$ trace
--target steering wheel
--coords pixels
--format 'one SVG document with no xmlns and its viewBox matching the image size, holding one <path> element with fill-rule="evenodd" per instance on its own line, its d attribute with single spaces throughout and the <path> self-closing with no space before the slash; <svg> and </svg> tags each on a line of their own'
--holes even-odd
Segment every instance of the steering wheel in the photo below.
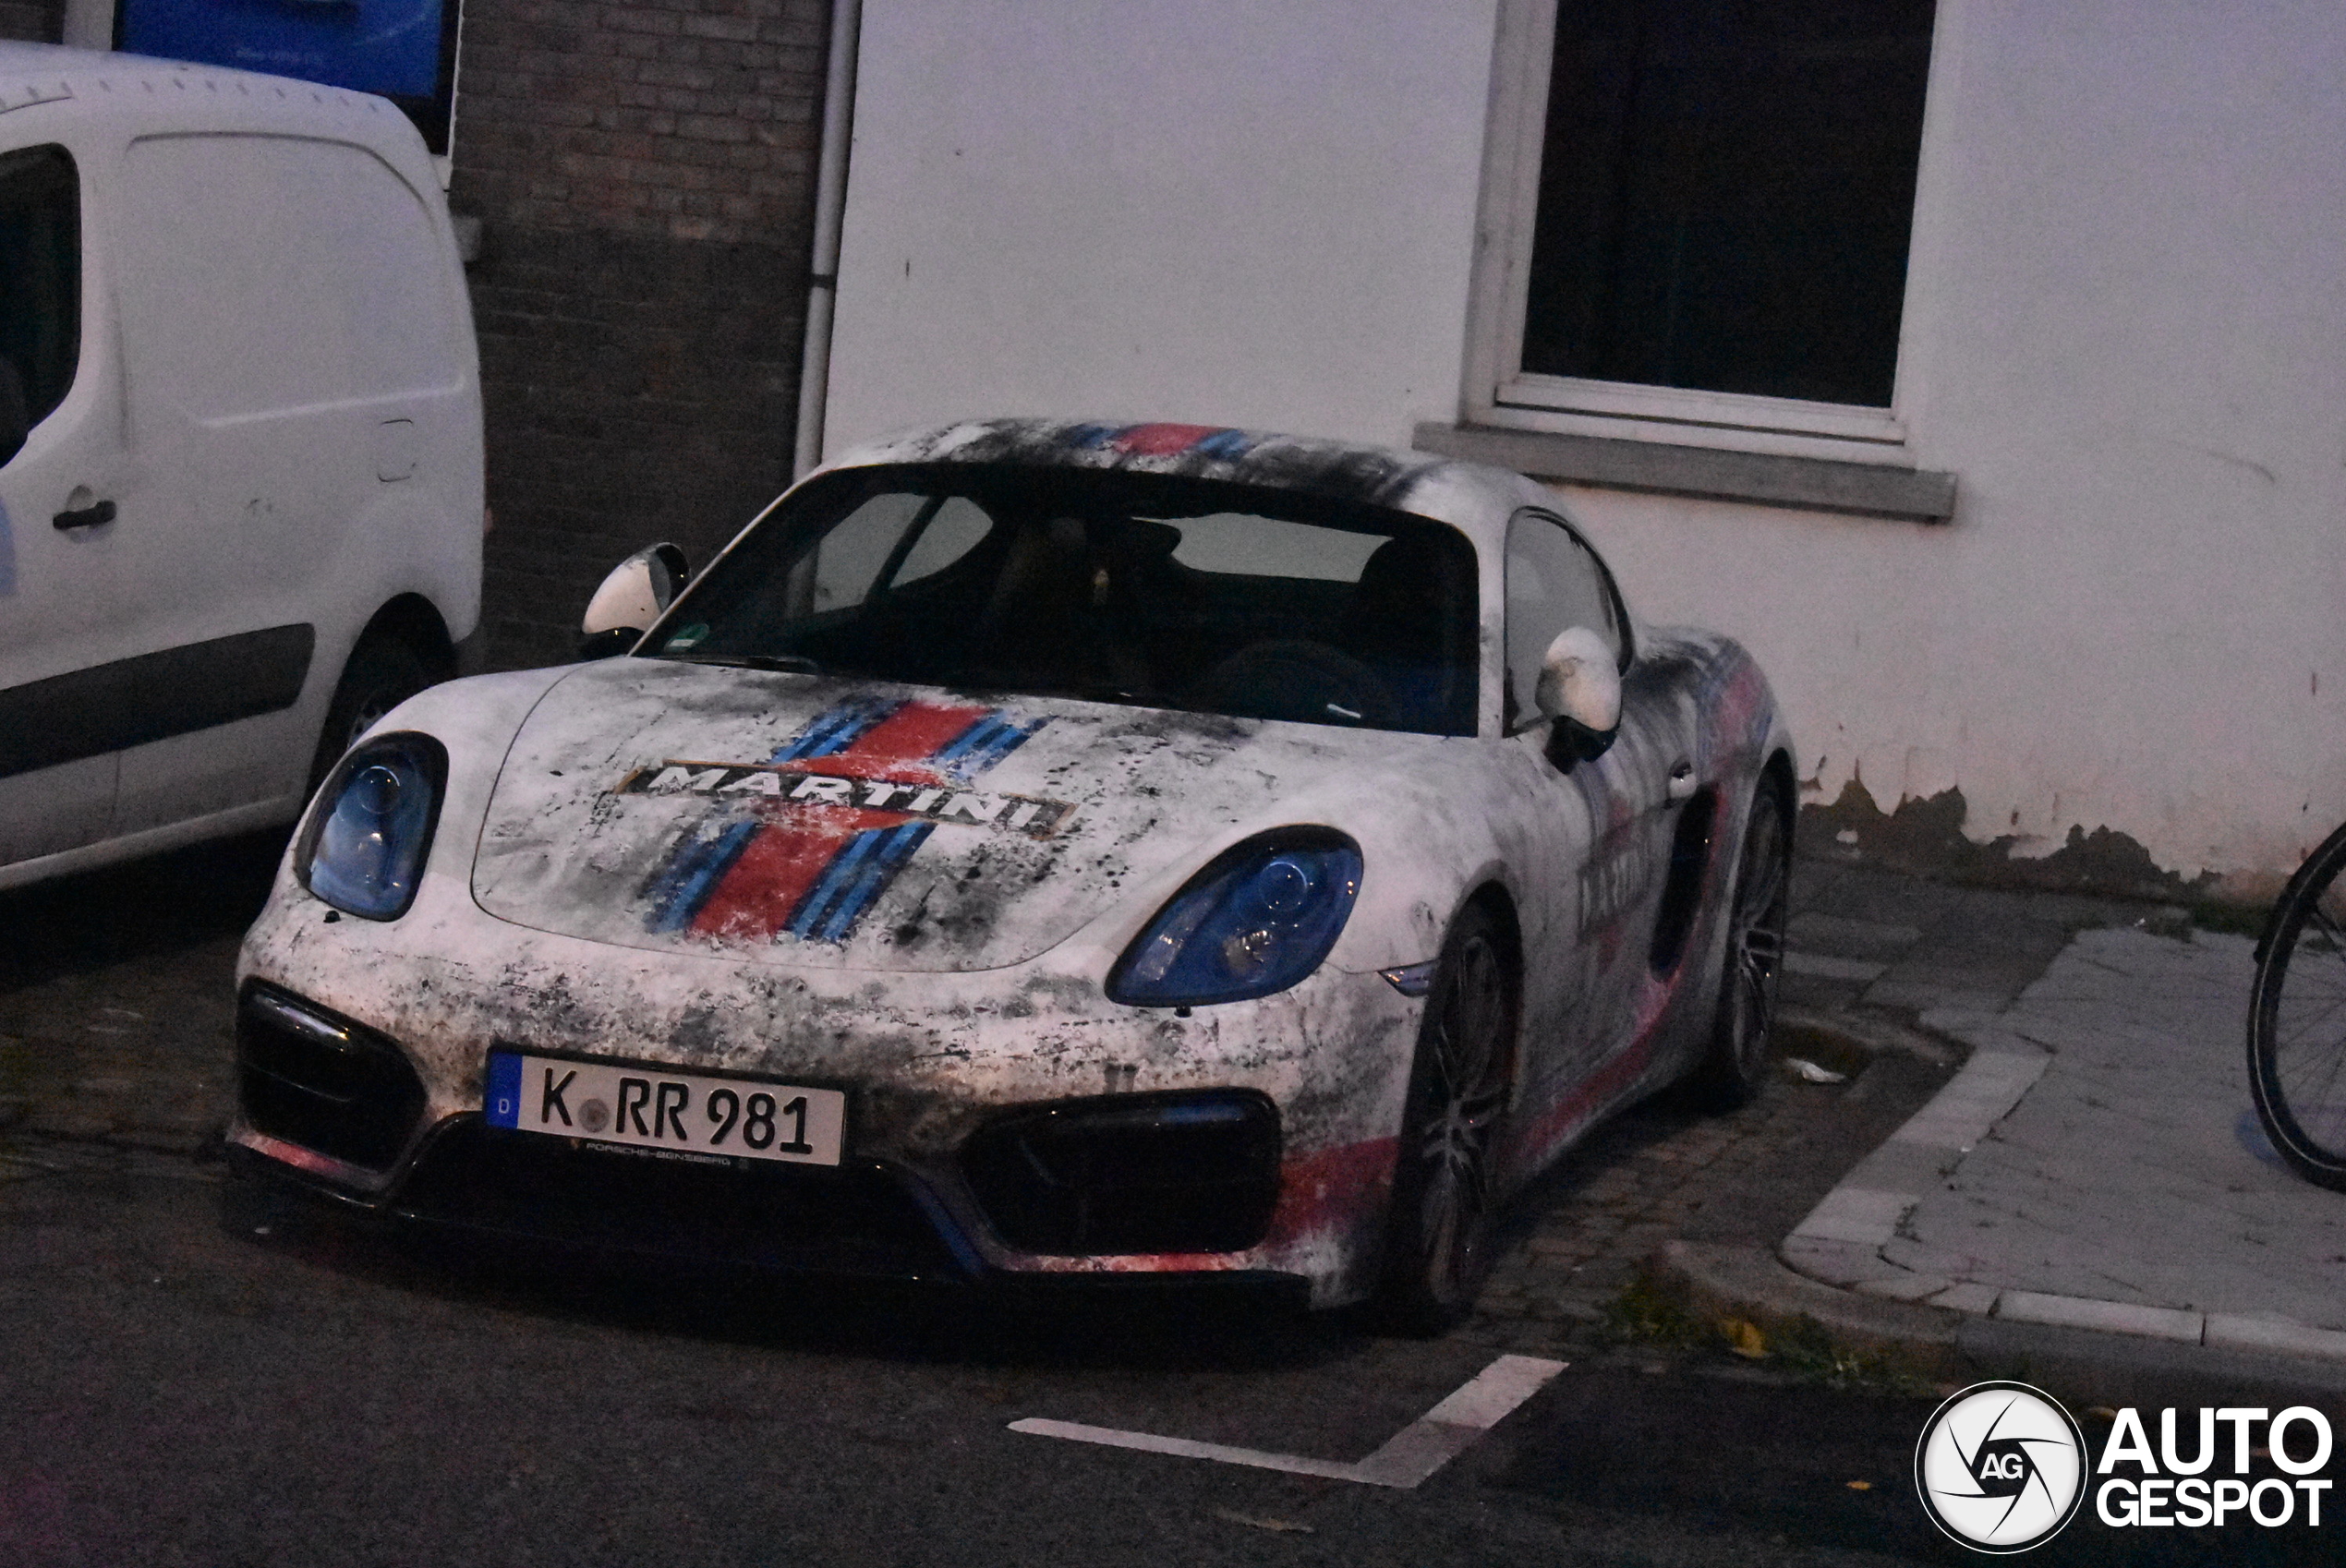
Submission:
<svg viewBox="0 0 2346 1568">
<path fill-rule="evenodd" d="M 1366 663 L 1326 644 L 1305 639 L 1278 639 L 1252 644 L 1219 662 L 1189 689 L 1189 706 L 1237 717 L 1324 724 L 1383 726 L 1392 723 L 1396 704 L 1385 681 Z"/>
</svg>

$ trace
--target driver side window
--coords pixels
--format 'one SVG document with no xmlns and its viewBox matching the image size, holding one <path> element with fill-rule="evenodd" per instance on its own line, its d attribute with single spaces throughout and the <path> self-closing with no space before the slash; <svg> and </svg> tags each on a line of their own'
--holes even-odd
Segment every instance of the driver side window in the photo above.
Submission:
<svg viewBox="0 0 2346 1568">
<path fill-rule="evenodd" d="M 1620 660 L 1626 647 L 1626 633 L 1608 574 L 1590 549 L 1561 520 L 1535 511 L 1517 513 L 1509 526 L 1506 564 L 1507 727 L 1511 731 L 1537 718 L 1536 692 L 1544 653 L 1557 634 L 1576 625 L 1597 632 Z"/>
<path fill-rule="evenodd" d="M 46 146 L 0 153 L 0 464 L 12 458 L 22 438 L 61 403 L 74 380 L 79 340 L 80 261 L 78 185 L 73 162 L 62 147 Z"/>
</svg>

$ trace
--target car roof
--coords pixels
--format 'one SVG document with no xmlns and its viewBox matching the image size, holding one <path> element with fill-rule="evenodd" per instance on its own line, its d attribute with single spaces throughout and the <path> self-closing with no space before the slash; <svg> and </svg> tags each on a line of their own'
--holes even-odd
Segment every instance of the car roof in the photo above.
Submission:
<svg viewBox="0 0 2346 1568">
<path fill-rule="evenodd" d="M 825 465 L 821 472 L 892 464 L 980 464 L 1131 471 L 1231 481 L 1345 500 L 1401 511 L 1451 524 L 1488 549 L 1500 544 L 1507 519 L 1525 505 L 1562 512 L 1556 495 L 1518 473 L 1421 452 L 1255 430 L 1187 424 L 1000 418 L 964 421 L 892 434 L 854 447 Z"/>
<path fill-rule="evenodd" d="M 133 136 L 158 130 L 283 130 L 290 122 L 309 130 L 329 130 L 381 150 L 394 146 L 420 156 L 422 140 L 404 114 L 383 98 L 354 90 L 219 66 L 37 43 L 0 42 L 0 116 L 25 112 L 30 119 L 56 115 L 121 122 Z"/>
</svg>

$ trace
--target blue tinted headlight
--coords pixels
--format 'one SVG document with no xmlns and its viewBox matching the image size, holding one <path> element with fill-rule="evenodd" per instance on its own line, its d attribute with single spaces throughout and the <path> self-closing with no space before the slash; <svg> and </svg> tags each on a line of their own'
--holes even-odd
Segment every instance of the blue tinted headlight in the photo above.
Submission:
<svg viewBox="0 0 2346 1568">
<path fill-rule="evenodd" d="M 296 862 L 298 875 L 313 895 L 348 913 L 383 922 L 399 918 L 412 902 L 431 842 L 446 774 L 446 754 L 439 742 L 427 735 L 405 733 L 376 737 L 351 752 L 330 776 L 315 805 Z"/>
<path fill-rule="evenodd" d="M 1109 999 L 1128 1005 L 1158 1007 L 1231 1002 L 1270 995 L 1299 983 L 1320 965 L 1340 934 L 1357 896 L 1362 868 L 1359 850 L 1349 839 L 1327 830 L 1298 829 L 1256 838 L 1220 856 L 1165 907 L 1118 962 L 1106 980 Z"/>
</svg>

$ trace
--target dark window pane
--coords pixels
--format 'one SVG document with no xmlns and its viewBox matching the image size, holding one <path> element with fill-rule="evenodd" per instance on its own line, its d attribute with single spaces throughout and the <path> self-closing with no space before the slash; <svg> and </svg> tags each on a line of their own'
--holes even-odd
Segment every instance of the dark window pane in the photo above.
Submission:
<svg viewBox="0 0 2346 1568">
<path fill-rule="evenodd" d="M 42 147 L 0 154 L 0 404 L 9 416 L 0 416 L 0 427 L 15 428 L 14 404 L 20 397 L 25 428 L 36 425 L 57 406 L 72 384 L 78 360 L 80 278 L 78 185 L 73 162 L 61 147 Z M 0 463 L 14 455 L 13 451 L 3 451 Z"/>
<path fill-rule="evenodd" d="M 1528 372 L 1880 406 L 1891 402 L 1934 6 L 1917 0 L 1561 0 L 1523 348 Z"/>
</svg>

